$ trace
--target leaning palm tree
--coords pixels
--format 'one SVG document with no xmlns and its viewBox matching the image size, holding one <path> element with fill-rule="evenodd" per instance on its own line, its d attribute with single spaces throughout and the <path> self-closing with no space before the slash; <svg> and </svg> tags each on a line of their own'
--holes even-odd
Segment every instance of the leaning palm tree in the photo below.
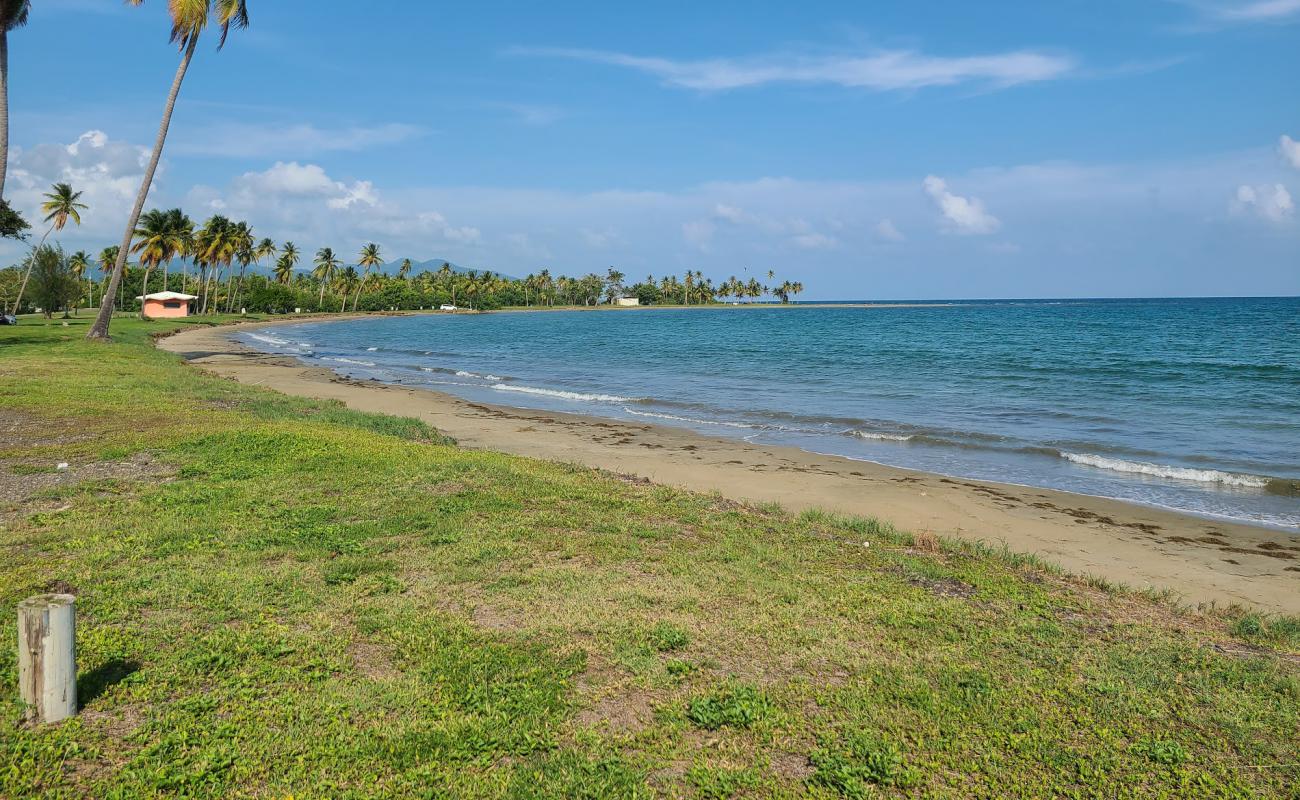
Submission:
<svg viewBox="0 0 1300 800">
<path fill-rule="evenodd" d="M 90 265 L 90 256 L 83 250 L 79 250 L 69 258 L 69 269 L 75 276 L 79 286 L 78 297 L 78 301 L 73 310 L 75 316 L 79 307 L 81 281 L 82 281 Z"/>
<path fill-rule="evenodd" d="M 179 45 L 182 55 L 164 109 L 156 141 L 134 206 L 127 222 L 117 261 L 110 279 L 110 290 L 115 290 L 121 281 L 133 235 L 151 186 L 162 152 L 178 94 L 201 34 L 211 20 L 220 27 L 219 49 L 223 46 L 231 27 L 242 28 L 248 25 L 247 0 L 169 0 L 169 10 L 172 20 L 171 41 Z M 112 311 L 111 305 L 102 304 L 97 319 L 88 332 L 87 339 L 107 340 Z M 143 0 L 126 0 L 130 5 L 140 5 Z"/>
<path fill-rule="evenodd" d="M 69 183 L 57 183 L 44 195 L 45 199 L 41 206 L 41 211 L 45 213 L 44 222 L 51 223 L 35 250 L 40 250 L 51 232 L 63 230 L 69 220 L 73 221 L 76 225 L 80 225 L 81 221 L 80 211 L 89 207 L 80 202 L 82 192 L 74 191 Z M 36 259 L 28 259 L 25 274 L 14 303 L 12 314 L 16 315 Z"/>
<path fill-rule="evenodd" d="M 323 309 L 323 297 L 326 287 L 334 278 L 342 264 L 330 247 L 323 247 L 318 250 L 314 263 L 316 268 L 312 271 L 312 276 L 320 282 L 320 294 L 318 300 L 318 310 Z"/>
<path fill-rule="evenodd" d="M 401 263 L 397 272 L 397 277 L 402 280 L 406 280 L 412 270 L 413 266 L 412 262 L 410 258 L 405 258 Z"/>
<path fill-rule="evenodd" d="M 362 278 L 368 276 L 371 269 L 379 267 L 383 264 L 379 246 L 374 243 L 369 243 L 360 251 L 358 265 L 362 267 Z M 364 279 L 356 282 L 356 293 L 353 303 L 353 312 L 356 312 L 360 294 L 365 283 Z"/>
<path fill-rule="evenodd" d="M 26 24 L 30 8 L 30 0 L 0 0 L 0 197 L 2 197 L 6 177 L 9 133 L 8 116 L 8 93 L 7 89 L 8 71 L 8 33 Z"/>
</svg>

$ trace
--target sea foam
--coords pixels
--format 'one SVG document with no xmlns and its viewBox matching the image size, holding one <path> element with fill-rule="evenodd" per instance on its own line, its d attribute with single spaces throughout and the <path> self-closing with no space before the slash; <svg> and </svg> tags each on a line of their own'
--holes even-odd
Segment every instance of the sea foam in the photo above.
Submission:
<svg viewBox="0 0 1300 800">
<path fill-rule="evenodd" d="M 911 435 L 884 433 L 855 430 L 847 432 L 851 435 L 857 438 L 871 440 L 902 442 L 910 441 L 913 437 Z"/>
<path fill-rule="evenodd" d="M 1206 483 L 1210 483 L 1251 488 L 1264 488 L 1269 485 L 1270 479 L 1260 476 L 1241 474 L 1209 469 L 1198 469 L 1129 461 L 1090 454 L 1063 452 L 1060 456 L 1073 463 L 1111 471 Z"/>
<path fill-rule="evenodd" d="M 590 394 L 559 390 L 554 390 L 528 386 L 497 383 L 490 387 L 495 390 L 537 395 L 569 400 L 588 402 L 603 402 L 618 403 L 635 402 L 632 398 L 613 395 L 594 393 Z"/>
<path fill-rule="evenodd" d="M 700 419 L 669 414 L 641 411 L 636 411 L 630 408 L 623 408 L 624 412 L 637 416 L 662 419 L 689 423 L 748 429 L 754 429 L 760 426 L 745 423 Z"/>
</svg>

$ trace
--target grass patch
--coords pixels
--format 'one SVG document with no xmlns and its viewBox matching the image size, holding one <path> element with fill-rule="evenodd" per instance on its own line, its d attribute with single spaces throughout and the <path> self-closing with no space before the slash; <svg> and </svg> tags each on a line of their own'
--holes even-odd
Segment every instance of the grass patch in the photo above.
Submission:
<svg viewBox="0 0 1300 800">
<path fill-rule="evenodd" d="M 769 717 L 772 712 L 772 704 L 760 690 L 744 684 L 733 683 L 718 688 L 709 693 L 691 699 L 687 704 L 686 717 L 691 723 L 706 730 L 716 730 L 723 727 L 746 729 Z"/>
<path fill-rule="evenodd" d="M 0 331 L 1 456 L 9 465 L 75 464 L 67 480 L 0 508 L 0 606 L 59 585 L 77 593 L 81 715 L 57 727 L 20 726 L 15 649 L 0 647 L 0 797 L 400 797 L 531 798 L 987 796 L 1286 797 L 1300 781 L 1295 755 L 1300 687 L 1292 654 L 1300 645 L 1298 620 L 1239 612 L 1191 616 L 1161 600 L 1066 576 L 1037 558 L 823 513 L 748 508 L 665 487 L 635 485 L 579 467 L 458 449 L 426 425 L 278 395 L 207 376 L 150 347 L 150 337 L 183 323 L 117 319 L 111 346 L 82 342 L 87 319 L 65 327 L 27 320 Z M 108 461 L 160 468 L 75 482 L 82 466 Z M 9 466 L 0 477 L 18 489 L 44 483 Z"/>
</svg>

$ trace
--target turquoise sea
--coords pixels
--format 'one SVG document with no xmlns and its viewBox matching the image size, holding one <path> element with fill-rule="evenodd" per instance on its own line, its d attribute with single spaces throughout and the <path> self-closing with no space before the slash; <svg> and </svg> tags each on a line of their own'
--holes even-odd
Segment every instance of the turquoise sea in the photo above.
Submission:
<svg viewBox="0 0 1300 800">
<path fill-rule="evenodd" d="M 665 309 L 629 311 L 429 315 L 296 324 L 241 335 L 245 343 L 269 352 L 290 354 L 345 374 L 453 393 L 477 401 L 649 422 L 946 474 L 1067 490 L 1300 531 L 1300 298 L 1218 299 L 972 301 L 911 308 L 824 307 Z"/>
</svg>

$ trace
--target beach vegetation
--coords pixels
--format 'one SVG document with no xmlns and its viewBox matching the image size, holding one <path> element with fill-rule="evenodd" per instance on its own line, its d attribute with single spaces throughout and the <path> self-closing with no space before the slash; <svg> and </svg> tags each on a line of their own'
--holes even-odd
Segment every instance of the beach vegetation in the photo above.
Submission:
<svg viewBox="0 0 1300 800">
<path fill-rule="evenodd" d="M 977 544 L 940 538 L 936 547 L 880 521 L 745 505 L 575 466 L 458 448 L 422 421 L 350 411 L 339 403 L 295 398 L 207 375 L 150 346 L 156 334 L 238 317 L 163 321 L 117 320 L 111 349 L 84 341 L 86 318 L 0 327 L 0 488 L 0 605 L 55 588 L 77 594 L 81 714 L 55 727 L 21 725 L 14 648 L 0 648 L 0 796 L 9 797 L 603 797 L 1138 796 L 1195 798 L 1289 795 L 1300 781 L 1295 755 L 1300 679 L 1292 618 L 1184 608 L 1117 587 L 1091 585 L 1040 560 Z"/>
</svg>

